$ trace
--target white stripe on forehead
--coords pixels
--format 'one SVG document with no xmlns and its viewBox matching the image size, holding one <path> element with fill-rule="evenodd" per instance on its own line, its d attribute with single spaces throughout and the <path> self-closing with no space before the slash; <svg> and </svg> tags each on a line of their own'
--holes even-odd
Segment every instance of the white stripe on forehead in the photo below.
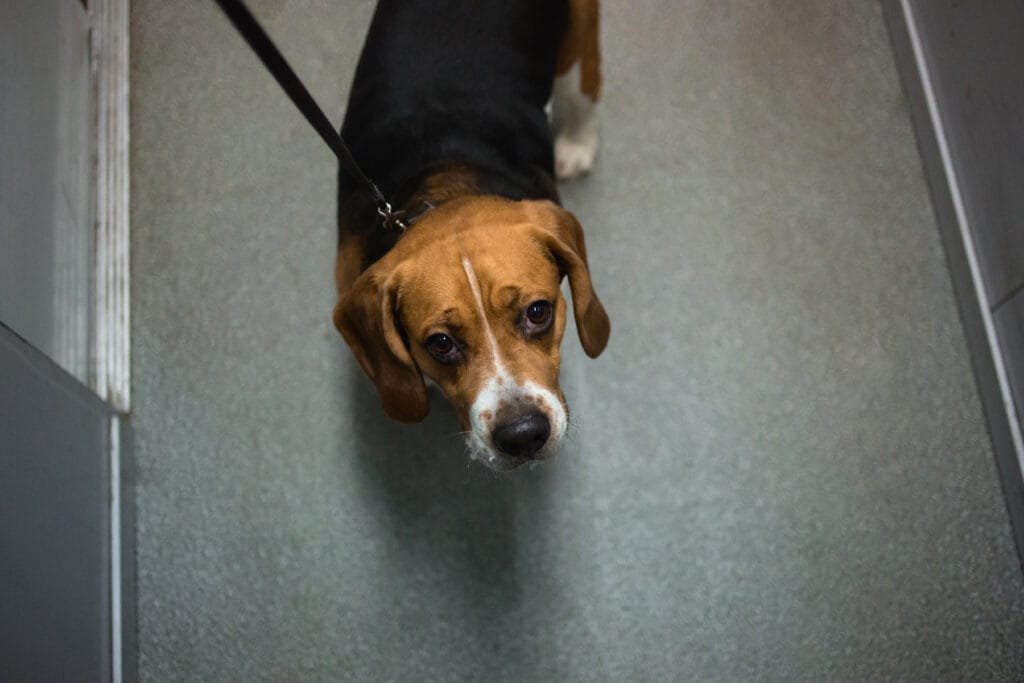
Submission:
<svg viewBox="0 0 1024 683">
<path fill-rule="evenodd" d="M 496 374 L 503 377 L 508 377 L 503 364 L 499 348 L 487 318 L 479 284 L 475 271 L 468 257 L 463 257 L 461 261 L 474 297 L 481 322 L 492 352 L 492 357 L 494 361 Z"/>
<path fill-rule="evenodd" d="M 542 451 L 542 458 L 550 456 L 556 450 L 564 437 L 567 425 L 567 413 L 561 401 L 554 392 L 531 381 L 520 384 L 516 383 L 505 369 L 499 347 L 487 317 L 479 281 L 472 264 L 467 257 L 463 256 L 462 262 L 487 342 L 490 347 L 494 365 L 493 375 L 485 379 L 470 407 L 469 414 L 471 429 L 467 435 L 472 457 L 481 459 L 489 466 L 496 469 L 507 469 L 522 462 L 501 453 L 495 445 L 491 431 L 498 420 L 499 409 L 505 404 L 519 411 L 533 403 L 548 416 L 551 427 L 549 441 Z"/>
</svg>

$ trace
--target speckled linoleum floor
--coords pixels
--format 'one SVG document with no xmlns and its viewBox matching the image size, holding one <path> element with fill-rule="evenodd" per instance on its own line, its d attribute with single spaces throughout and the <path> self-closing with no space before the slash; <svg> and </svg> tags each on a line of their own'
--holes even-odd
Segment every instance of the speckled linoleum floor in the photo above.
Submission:
<svg viewBox="0 0 1024 683">
<path fill-rule="evenodd" d="M 574 438 L 556 462 L 501 478 L 466 462 L 452 412 L 439 400 L 421 426 L 392 424 L 331 325 L 335 161 L 212 4 L 138 0 L 132 4 L 132 201 L 134 425 L 138 463 L 139 670 L 144 681 L 450 680 L 454 681 L 1024 679 L 1024 589 L 946 268 L 880 10 L 871 2 L 704 0 L 605 3 L 603 141 L 594 174 L 563 188 L 563 199 L 585 225 L 594 281 L 614 322 L 611 345 L 596 362 L 585 358 L 571 330 L 564 341 L 563 385 L 575 415 Z M 331 115 L 339 121 L 372 3 L 262 0 L 252 7 Z"/>
</svg>

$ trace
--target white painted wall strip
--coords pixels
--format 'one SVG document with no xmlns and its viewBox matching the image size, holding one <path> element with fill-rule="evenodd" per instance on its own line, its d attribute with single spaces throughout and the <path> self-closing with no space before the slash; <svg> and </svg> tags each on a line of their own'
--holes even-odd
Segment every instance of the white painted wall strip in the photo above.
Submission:
<svg viewBox="0 0 1024 683">
<path fill-rule="evenodd" d="M 113 683 L 121 683 L 123 678 L 122 595 L 121 549 L 122 545 L 121 530 L 121 480 L 120 417 L 114 415 L 110 421 L 110 583 L 112 679 Z"/>
<path fill-rule="evenodd" d="M 129 47 L 128 0 L 92 0 L 90 4 L 92 35 L 91 55 L 96 93 L 96 213 L 95 346 L 93 386 L 98 395 L 124 414 L 130 410 L 129 185 Z M 123 625 L 121 507 L 121 475 L 120 418 L 115 415 L 110 421 L 110 561 L 111 681 L 121 683 L 123 679 Z"/>
<path fill-rule="evenodd" d="M 128 0 L 93 0 L 91 4 L 93 40 L 92 53 L 97 89 L 97 114 L 96 293 L 95 329 L 96 333 L 95 388 L 100 397 L 108 401 L 119 411 L 128 412 L 130 405 L 129 199 L 129 51 Z"/>
<path fill-rule="evenodd" d="M 924 94 L 929 115 L 935 134 L 943 167 L 976 294 L 1004 406 L 1019 467 L 1024 476 L 1024 444 L 999 340 L 998 332 L 993 320 L 991 308 L 974 245 L 972 233 L 955 168 L 934 91 L 933 83 L 914 15 L 911 0 L 901 0 L 901 5 Z"/>
</svg>

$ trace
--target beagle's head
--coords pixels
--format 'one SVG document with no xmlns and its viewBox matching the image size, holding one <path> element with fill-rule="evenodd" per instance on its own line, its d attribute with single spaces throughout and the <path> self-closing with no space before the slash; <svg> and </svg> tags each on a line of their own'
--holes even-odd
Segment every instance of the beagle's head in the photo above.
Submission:
<svg viewBox="0 0 1024 683">
<path fill-rule="evenodd" d="M 564 275 L 568 277 L 579 338 L 586 353 L 593 358 L 601 353 L 609 338 L 610 322 L 591 284 L 582 231 L 573 215 L 549 201 L 510 201 L 492 197 L 469 197 L 450 201 L 425 215 L 382 259 L 363 273 L 335 307 L 334 321 L 364 371 L 376 385 L 386 414 L 402 422 L 422 421 L 428 410 L 424 375 L 436 383 L 455 407 L 473 456 L 495 470 L 508 470 L 554 454 L 566 433 L 568 410 L 558 383 L 561 340 L 565 329 L 567 304 L 558 287 Z"/>
</svg>

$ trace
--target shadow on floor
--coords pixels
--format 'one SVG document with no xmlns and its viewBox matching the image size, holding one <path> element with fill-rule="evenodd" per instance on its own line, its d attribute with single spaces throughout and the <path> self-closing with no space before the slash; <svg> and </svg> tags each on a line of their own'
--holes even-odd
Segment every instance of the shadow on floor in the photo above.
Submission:
<svg viewBox="0 0 1024 683">
<path fill-rule="evenodd" d="M 339 421 L 340 443 L 346 443 L 342 465 L 361 481 L 354 488 L 380 528 L 376 530 L 387 546 L 380 585 L 391 590 L 397 585 L 447 596 L 455 629 L 471 642 L 475 641 L 485 651 L 492 648 L 502 628 L 523 606 L 525 551 L 532 566 L 552 565 L 544 560 L 549 551 L 530 540 L 540 536 L 549 519 L 545 504 L 558 470 L 547 466 L 499 475 L 468 459 L 455 411 L 435 387 L 429 390 L 430 414 L 423 423 L 402 426 L 384 415 L 372 385 L 361 376 L 350 386 L 338 386 L 349 395 L 344 403 L 354 406 L 349 422 Z M 531 591 L 538 572 L 530 572 Z M 529 548 L 520 547 L 521 534 Z"/>
</svg>

